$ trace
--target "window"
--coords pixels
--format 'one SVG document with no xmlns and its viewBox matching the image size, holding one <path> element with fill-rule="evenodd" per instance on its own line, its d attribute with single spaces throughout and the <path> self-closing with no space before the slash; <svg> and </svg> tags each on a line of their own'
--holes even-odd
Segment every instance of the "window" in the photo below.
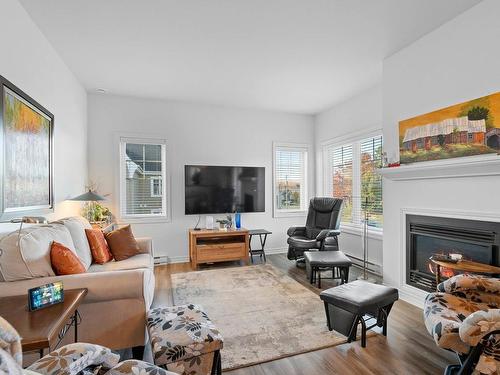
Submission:
<svg viewBox="0 0 500 375">
<path fill-rule="evenodd" d="M 273 200 L 274 216 L 284 216 L 298 214 L 303 214 L 307 208 L 307 169 L 308 145 L 281 144 L 274 143 L 274 157 Z"/>
<path fill-rule="evenodd" d="M 345 199 L 342 214 L 342 225 L 357 227 L 362 225 L 366 215 L 369 228 L 374 229 L 382 229 L 383 225 L 382 194 L 382 178 L 375 170 L 381 166 L 382 154 L 382 136 L 375 136 L 350 142 L 343 145 L 326 145 L 324 151 L 326 160 L 325 171 L 325 187 L 329 195 Z"/>
<path fill-rule="evenodd" d="M 120 140 L 120 216 L 128 220 L 133 219 L 145 220 L 149 219 L 168 218 L 167 212 L 166 169 L 166 143 L 162 140 L 131 138 L 122 137 Z"/>
<path fill-rule="evenodd" d="M 162 197 L 162 179 L 157 177 L 152 177 L 150 180 L 151 184 L 150 188 L 151 192 L 151 197 Z"/>
</svg>

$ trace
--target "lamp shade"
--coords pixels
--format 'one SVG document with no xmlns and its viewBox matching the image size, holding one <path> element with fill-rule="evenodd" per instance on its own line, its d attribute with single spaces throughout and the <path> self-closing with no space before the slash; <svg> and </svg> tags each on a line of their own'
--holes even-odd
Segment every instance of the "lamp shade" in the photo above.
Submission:
<svg viewBox="0 0 500 375">
<path fill-rule="evenodd" d="M 70 200 L 75 201 L 103 201 L 106 199 L 105 198 L 90 190 L 89 191 L 85 193 L 70 199 Z"/>
</svg>

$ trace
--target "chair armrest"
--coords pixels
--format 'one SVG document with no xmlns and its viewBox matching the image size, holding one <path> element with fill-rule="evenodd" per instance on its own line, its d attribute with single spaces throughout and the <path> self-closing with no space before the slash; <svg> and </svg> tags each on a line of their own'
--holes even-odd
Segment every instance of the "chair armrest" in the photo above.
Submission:
<svg viewBox="0 0 500 375">
<path fill-rule="evenodd" d="M 147 253 L 149 253 L 154 259 L 154 254 L 152 238 L 148 237 L 140 237 L 135 239 L 138 245 L 142 252 Z"/>
<path fill-rule="evenodd" d="M 120 358 L 118 354 L 114 354 L 110 349 L 99 345 L 84 343 L 72 343 L 64 346 L 51 352 L 28 367 L 28 370 L 44 375 L 49 375 L 57 373 L 71 374 L 75 374 L 79 373 L 88 367 L 101 365 L 105 368 L 111 368 L 117 365 Z"/>
<path fill-rule="evenodd" d="M 290 227 L 287 232 L 288 237 L 289 236 L 300 235 L 305 235 L 306 233 L 306 227 L 302 226 L 293 226 L 295 227 Z"/>
<path fill-rule="evenodd" d="M 322 241 L 327 237 L 335 237 L 341 234 L 340 230 L 336 230 L 326 229 L 325 230 L 321 230 L 321 231 L 316 238 L 316 240 L 321 241 Z"/>
<path fill-rule="evenodd" d="M 482 293 L 488 294 L 488 293 L 496 295 L 500 294 L 500 279 L 493 278 L 477 275 L 473 275 L 461 274 L 452 277 L 439 284 L 437 287 L 437 291 L 448 293 L 458 293 L 462 292 L 465 293 L 469 291 L 476 291 Z"/>
<path fill-rule="evenodd" d="M 459 334 L 462 341 L 472 346 L 476 346 L 484 337 L 495 331 L 500 331 L 500 309 L 491 309 L 487 311 L 480 310 L 469 315 L 461 324 L 459 330 Z"/>
</svg>

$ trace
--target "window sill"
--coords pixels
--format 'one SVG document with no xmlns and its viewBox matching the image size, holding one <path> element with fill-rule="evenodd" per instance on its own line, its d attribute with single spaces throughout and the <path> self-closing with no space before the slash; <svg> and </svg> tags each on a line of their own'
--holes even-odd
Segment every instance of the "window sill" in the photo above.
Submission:
<svg viewBox="0 0 500 375">
<path fill-rule="evenodd" d="M 117 220 L 119 225 L 120 224 L 145 224 L 164 223 L 170 223 L 171 219 L 167 217 L 122 217 Z"/>
<path fill-rule="evenodd" d="M 273 214 L 274 219 L 275 218 L 294 217 L 303 217 L 307 215 L 307 211 L 305 210 L 293 210 L 287 211 L 275 210 Z"/>
<path fill-rule="evenodd" d="M 341 231 L 350 234 L 361 236 L 362 234 L 362 227 L 350 225 L 341 225 Z M 373 229 L 369 228 L 368 231 L 368 238 L 378 240 L 383 240 L 383 229 Z"/>
</svg>

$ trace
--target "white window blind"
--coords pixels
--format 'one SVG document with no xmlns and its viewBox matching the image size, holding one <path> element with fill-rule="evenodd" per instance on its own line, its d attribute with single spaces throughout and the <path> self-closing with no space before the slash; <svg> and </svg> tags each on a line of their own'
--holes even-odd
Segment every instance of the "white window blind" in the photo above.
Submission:
<svg viewBox="0 0 500 375">
<path fill-rule="evenodd" d="M 353 146 L 352 144 L 329 149 L 328 156 L 331 167 L 331 176 L 332 194 L 335 197 L 341 197 L 344 199 L 344 203 L 342 215 L 342 222 L 353 223 L 353 207 L 352 203 L 353 191 Z"/>
<path fill-rule="evenodd" d="M 368 226 L 375 228 L 383 228 L 382 197 L 382 178 L 375 170 L 381 166 L 382 148 L 382 135 L 374 137 L 366 138 L 340 146 L 330 145 L 326 147 L 326 159 L 327 165 L 325 179 L 330 195 L 344 200 L 342 216 L 342 223 L 353 226 L 360 226 L 363 222 L 366 213 L 368 218 Z"/>
<path fill-rule="evenodd" d="M 164 141 L 158 140 L 153 140 L 126 138 L 120 138 L 120 213 L 122 218 L 142 218 L 167 217 L 166 185 L 166 145 Z"/>
<path fill-rule="evenodd" d="M 274 204 L 275 212 L 290 212 L 303 211 L 306 209 L 307 191 L 307 147 L 301 147 L 280 145 L 275 147 L 275 153 L 274 158 L 275 162 L 274 169 Z"/>
<path fill-rule="evenodd" d="M 368 225 L 373 227 L 382 228 L 383 224 L 382 197 L 382 176 L 376 172 L 376 169 L 381 167 L 382 155 L 382 136 L 365 139 L 360 142 L 360 157 L 361 209 L 361 214 L 367 213 Z"/>
</svg>

